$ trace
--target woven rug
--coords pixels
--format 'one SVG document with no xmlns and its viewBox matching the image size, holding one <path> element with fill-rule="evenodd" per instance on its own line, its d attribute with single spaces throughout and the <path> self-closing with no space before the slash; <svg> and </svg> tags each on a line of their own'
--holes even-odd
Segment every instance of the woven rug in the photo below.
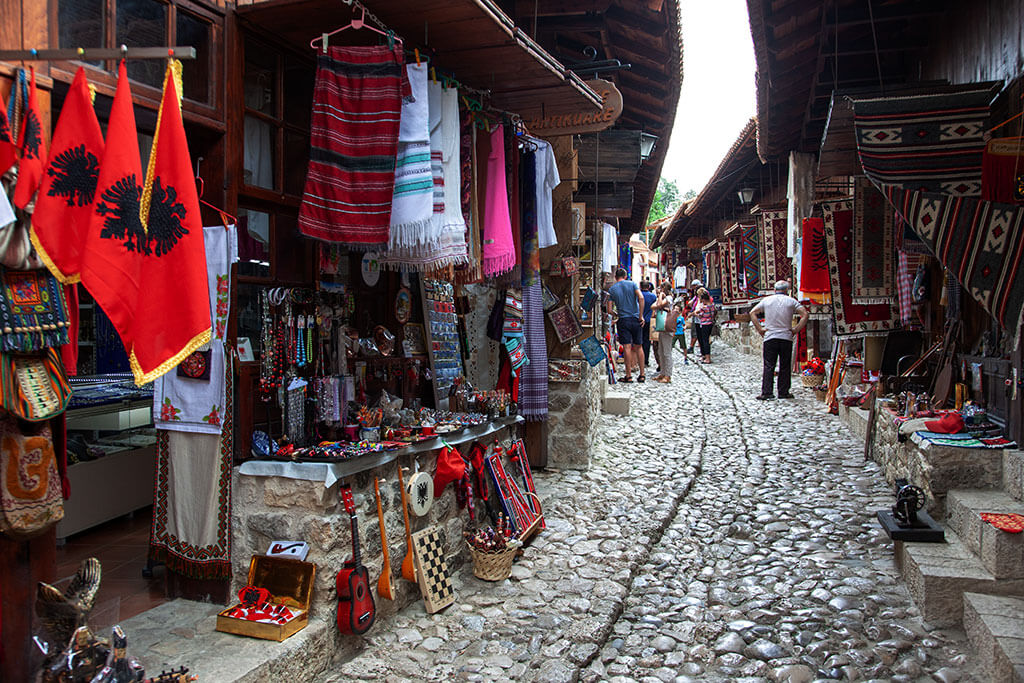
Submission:
<svg viewBox="0 0 1024 683">
<path fill-rule="evenodd" d="M 760 243 L 757 222 L 742 226 L 741 244 L 742 248 L 742 273 L 740 281 L 744 297 L 750 300 L 758 297 L 761 289 L 760 264 Z"/>
<path fill-rule="evenodd" d="M 860 177 L 855 180 L 855 191 L 852 262 L 852 302 L 859 304 L 887 303 L 895 293 L 894 280 L 894 248 L 893 241 L 894 219 L 893 209 L 882 195 L 867 178 Z"/>
<path fill-rule="evenodd" d="M 1019 335 L 1021 314 L 1024 309 L 1024 283 L 1020 267 L 1024 258 L 1024 208 L 977 199 L 981 192 L 982 164 L 985 142 L 983 136 L 988 119 L 991 90 L 974 86 L 954 93 L 898 98 L 854 100 L 856 135 L 860 156 L 868 177 L 881 189 L 896 211 L 972 297 L 1015 337 Z"/>
<path fill-rule="evenodd" d="M 852 300 L 852 268 L 853 201 L 849 200 L 822 203 L 824 215 L 824 231 L 828 253 L 828 268 L 836 336 L 842 338 L 870 336 L 884 336 L 895 327 L 898 312 L 892 300 L 887 303 L 867 305 L 854 304 Z"/>
<path fill-rule="evenodd" d="M 760 286 L 761 291 L 765 293 L 773 291 L 774 283 L 780 280 L 788 280 L 791 275 L 791 260 L 787 254 L 787 211 L 783 210 L 761 212 L 758 216 L 758 222 L 760 229 L 760 242 L 761 260 L 763 264 Z"/>
<path fill-rule="evenodd" d="M 388 240 L 402 97 L 412 95 L 403 67 L 403 52 L 398 48 L 376 47 L 330 47 L 328 53 L 319 55 L 311 124 L 310 162 L 298 224 L 301 233 L 317 239 L 348 244 L 352 248 L 370 249 L 386 245 Z"/>
</svg>

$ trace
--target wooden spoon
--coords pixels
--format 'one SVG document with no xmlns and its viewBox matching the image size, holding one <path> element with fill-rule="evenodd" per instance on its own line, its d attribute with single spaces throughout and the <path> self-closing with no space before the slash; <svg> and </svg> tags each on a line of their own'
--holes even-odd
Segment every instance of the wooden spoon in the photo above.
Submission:
<svg viewBox="0 0 1024 683">
<path fill-rule="evenodd" d="M 403 513 L 404 524 L 407 543 L 407 553 L 403 560 L 401 569 L 402 577 L 411 582 L 416 583 L 417 579 L 413 558 L 413 547 L 412 543 L 406 489 L 404 484 L 402 472 L 408 469 L 400 467 L 398 473 Z"/>
<path fill-rule="evenodd" d="M 374 483 L 380 533 L 383 553 L 383 565 L 381 573 L 378 580 L 378 595 L 383 598 L 390 600 L 394 600 L 394 591 L 392 581 L 388 542 L 387 540 L 379 486 L 379 481 L 376 477 Z"/>
</svg>

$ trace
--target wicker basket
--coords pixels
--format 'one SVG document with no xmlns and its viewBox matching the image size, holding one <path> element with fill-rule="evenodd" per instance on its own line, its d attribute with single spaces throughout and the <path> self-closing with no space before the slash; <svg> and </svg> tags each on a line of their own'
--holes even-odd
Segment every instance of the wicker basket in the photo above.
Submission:
<svg viewBox="0 0 1024 683">
<path fill-rule="evenodd" d="M 816 387 L 823 384 L 825 375 L 823 374 L 811 374 L 813 375 L 800 374 L 801 380 L 803 386 L 808 387 Z"/>
<path fill-rule="evenodd" d="M 819 401 L 825 401 L 826 392 L 825 390 L 815 389 L 814 392 L 815 398 Z"/>
<path fill-rule="evenodd" d="M 514 558 L 520 546 L 515 544 L 501 551 L 489 553 L 478 550 L 472 546 L 469 546 L 473 562 L 473 574 L 478 578 L 489 581 L 499 581 L 509 578 Z"/>
</svg>

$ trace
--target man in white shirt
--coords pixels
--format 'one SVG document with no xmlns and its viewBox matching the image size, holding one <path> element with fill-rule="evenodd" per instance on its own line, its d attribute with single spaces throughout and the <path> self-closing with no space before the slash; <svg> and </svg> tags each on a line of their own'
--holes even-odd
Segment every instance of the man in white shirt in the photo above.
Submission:
<svg viewBox="0 0 1024 683">
<path fill-rule="evenodd" d="M 778 381 L 778 398 L 794 398 L 790 391 L 791 382 L 792 344 L 794 336 L 804 328 L 808 320 L 808 312 L 798 301 L 789 295 L 789 283 L 783 280 L 775 282 L 774 289 L 775 293 L 761 300 L 751 310 L 751 322 L 756 330 L 763 338 L 763 368 L 761 394 L 757 396 L 757 400 L 767 400 L 773 398 L 773 382 L 776 364 L 779 364 Z M 797 324 L 793 325 L 794 315 L 800 315 Z M 764 323 L 759 318 L 762 314 L 764 318 Z"/>
</svg>

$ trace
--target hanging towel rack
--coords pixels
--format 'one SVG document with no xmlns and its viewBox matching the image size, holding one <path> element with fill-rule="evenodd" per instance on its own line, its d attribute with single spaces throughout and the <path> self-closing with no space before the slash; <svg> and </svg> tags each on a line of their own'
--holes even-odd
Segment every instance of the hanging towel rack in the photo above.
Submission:
<svg viewBox="0 0 1024 683">
<path fill-rule="evenodd" d="M 51 49 L 0 50 L 0 61 L 67 61 L 74 60 L 89 61 L 119 59 L 162 59 L 173 58 L 183 60 L 191 60 L 196 58 L 196 48 L 191 46 L 151 47 L 128 47 L 123 45 L 119 48 L 83 48 Z"/>
<path fill-rule="evenodd" d="M 332 31 L 323 33 L 310 41 L 310 47 L 316 49 L 319 43 L 323 53 L 327 53 L 329 37 L 350 28 L 358 30 L 363 29 L 378 33 L 386 37 L 390 46 L 394 40 L 401 46 L 403 42 L 402 38 L 398 36 L 360 2 L 356 0 L 342 0 L 354 10 L 359 10 L 360 14 L 357 18 L 355 15 L 349 23 Z M 368 17 L 373 25 L 367 22 Z"/>
</svg>

